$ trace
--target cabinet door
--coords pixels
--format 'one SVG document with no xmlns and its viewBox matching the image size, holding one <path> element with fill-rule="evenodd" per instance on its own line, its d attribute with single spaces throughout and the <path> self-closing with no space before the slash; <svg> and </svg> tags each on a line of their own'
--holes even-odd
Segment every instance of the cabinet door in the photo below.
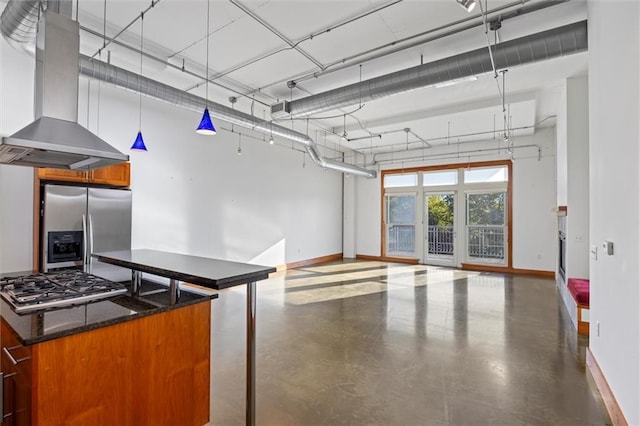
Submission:
<svg viewBox="0 0 640 426">
<path fill-rule="evenodd" d="M 127 187 L 130 185 L 130 163 L 126 162 L 94 170 L 90 174 L 92 183 L 105 184 Z"/>
<path fill-rule="evenodd" d="M 38 178 L 42 180 L 66 181 L 77 182 L 88 182 L 88 173 L 84 171 L 77 171 L 60 169 L 38 168 Z"/>
<path fill-rule="evenodd" d="M 4 381 L 3 385 L 4 395 L 4 415 L 7 416 L 2 423 L 3 426 L 8 425 L 15 426 L 31 425 L 31 400 L 32 376 L 31 347 L 26 347 L 21 345 L 7 324 L 3 320 L 1 326 L 2 353 L 0 354 L 1 360 L 1 367 L 4 374 Z"/>
<path fill-rule="evenodd" d="M 38 168 L 38 178 L 42 180 L 66 182 L 73 182 L 92 183 L 109 185 L 123 187 L 128 187 L 130 184 L 130 163 L 126 162 L 90 171 L 76 171 L 61 169 Z"/>
</svg>

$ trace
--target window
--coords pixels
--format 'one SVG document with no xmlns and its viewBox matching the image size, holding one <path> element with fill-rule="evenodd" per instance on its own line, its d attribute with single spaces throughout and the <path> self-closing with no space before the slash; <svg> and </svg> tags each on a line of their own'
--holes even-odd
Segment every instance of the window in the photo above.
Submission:
<svg viewBox="0 0 640 426">
<path fill-rule="evenodd" d="M 467 193 L 467 251 L 469 260 L 488 262 L 494 262 L 503 263 L 505 258 L 506 212 L 506 192 L 492 192 L 488 193 Z"/>
<path fill-rule="evenodd" d="M 447 266 L 459 266 L 463 264 L 488 264 L 511 268 L 512 234 L 509 215 L 511 211 L 511 162 L 499 160 L 474 163 L 460 163 L 382 171 L 382 219 L 381 234 L 383 256 L 415 258 L 427 264 Z"/>
<path fill-rule="evenodd" d="M 415 173 L 410 174 L 402 174 L 384 175 L 384 188 L 405 187 L 409 187 L 416 186 L 417 184 L 418 175 Z"/>
<path fill-rule="evenodd" d="M 423 186 L 431 186 L 452 185 L 456 185 L 458 182 L 458 170 L 449 170 L 445 171 L 427 172 L 423 173 Z"/>
<path fill-rule="evenodd" d="M 391 194 L 386 196 L 386 223 L 387 233 L 386 238 L 388 254 L 406 256 L 415 254 L 415 233 L 416 211 L 416 198 L 415 194 L 405 194 L 399 195 Z"/>
<path fill-rule="evenodd" d="M 507 167 L 494 167 L 492 168 L 475 168 L 468 170 L 464 170 L 464 183 L 477 183 L 500 182 L 508 182 L 508 172 Z"/>
</svg>

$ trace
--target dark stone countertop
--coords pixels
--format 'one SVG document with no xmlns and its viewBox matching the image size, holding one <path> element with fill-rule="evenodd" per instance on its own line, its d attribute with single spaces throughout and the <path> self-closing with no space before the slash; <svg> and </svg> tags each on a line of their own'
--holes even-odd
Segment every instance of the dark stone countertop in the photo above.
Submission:
<svg viewBox="0 0 640 426">
<path fill-rule="evenodd" d="M 144 249 L 97 253 L 92 256 L 102 262 L 156 275 L 178 280 L 218 290 L 262 280 L 267 279 L 270 273 L 275 272 L 276 268 L 272 267 L 187 255 Z"/>
<path fill-rule="evenodd" d="M 0 313 L 2 317 L 11 327 L 23 345 L 30 345 L 84 332 L 140 318 L 199 303 L 208 302 L 212 299 L 217 298 L 217 294 L 203 292 L 183 285 L 177 303 L 171 305 L 168 286 L 143 280 L 139 296 L 131 297 L 130 292 L 110 298 L 69 307 L 52 308 L 37 312 L 19 315 L 14 312 L 10 305 L 1 298 L 0 305 Z M 129 283 L 123 283 L 129 287 Z M 20 274 L 9 274 L 15 276 Z"/>
</svg>

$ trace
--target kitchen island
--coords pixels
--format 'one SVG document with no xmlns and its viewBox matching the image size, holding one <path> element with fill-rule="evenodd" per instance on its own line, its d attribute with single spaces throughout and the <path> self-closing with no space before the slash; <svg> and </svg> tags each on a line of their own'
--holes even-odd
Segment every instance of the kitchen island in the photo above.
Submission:
<svg viewBox="0 0 640 426">
<path fill-rule="evenodd" d="M 2 327 L 2 367 L 4 374 L 4 413 L 7 424 L 55 425 L 59 424 L 78 425 L 92 424 L 153 425 L 163 424 L 202 425 L 209 421 L 211 300 L 216 294 L 191 288 L 176 290 L 176 282 L 170 287 L 140 279 L 139 270 L 152 266 L 155 274 L 167 276 L 174 281 L 189 276 L 191 283 L 214 288 L 217 279 L 236 286 L 246 279 L 266 278 L 273 268 L 228 262 L 225 277 L 209 269 L 201 269 L 205 264 L 223 267 L 227 262 L 175 254 L 175 259 L 192 258 L 194 270 L 175 264 L 169 264 L 161 268 L 152 260 L 149 265 L 131 265 L 135 272 L 127 294 L 67 308 L 17 315 L 6 302 L 1 301 Z M 171 258 L 172 253 L 156 252 L 164 260 Z M 205 270 L 211 277 L 201 276 Z M 239 265 L 245 265 L 244 274 Z"/>
<path fill-rule="evenodd" d="M 0 304 L 2 319 L 2 370 L 4 374 L 4 425 L 77 425 L 96 424 L 141 425 L 164 424 L 169 421 L 174 424 L 202 425 L 209 419 L 210 326 L 210 301 L 215 295 L 184 292 L 179 303 L 171 303 L 167 287 L 144 281 L 139 296 L 121 295 L 98 301 L 65 308 L 55 308 L 19 315 L 3 300 Z"/>
<path fill-rule="evenodd" d="M 150 250 L 126 250 L 94 254 L 94 257 L 103 262 L 135 270 L 133 280 L 134 293 L 143 272 L 159 275 L 170 279 L 170 293 L 172 300 L 179 300 L 181 292 L 178 282 L 183 281 L 218 290 L 244 284 L 247 284 L 246 333 L 246 425 L 255 425 L 255 336 L 256 314 L 256 282 L 268 278 L 269 274 L 277 270 L 272 267 L 256 265 Z"/>
</svg>

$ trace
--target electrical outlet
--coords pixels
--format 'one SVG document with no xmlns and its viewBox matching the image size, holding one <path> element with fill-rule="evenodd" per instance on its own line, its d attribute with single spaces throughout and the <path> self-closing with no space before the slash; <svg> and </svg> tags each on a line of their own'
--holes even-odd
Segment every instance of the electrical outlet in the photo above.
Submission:
<svg viewBox="0 0 640 426">
<path fill-rule="evenodd" d="M 596 333 L 597 337 L 600 337 L 600 323 L 598 320 L 596 323 Z"/>
</svg>

